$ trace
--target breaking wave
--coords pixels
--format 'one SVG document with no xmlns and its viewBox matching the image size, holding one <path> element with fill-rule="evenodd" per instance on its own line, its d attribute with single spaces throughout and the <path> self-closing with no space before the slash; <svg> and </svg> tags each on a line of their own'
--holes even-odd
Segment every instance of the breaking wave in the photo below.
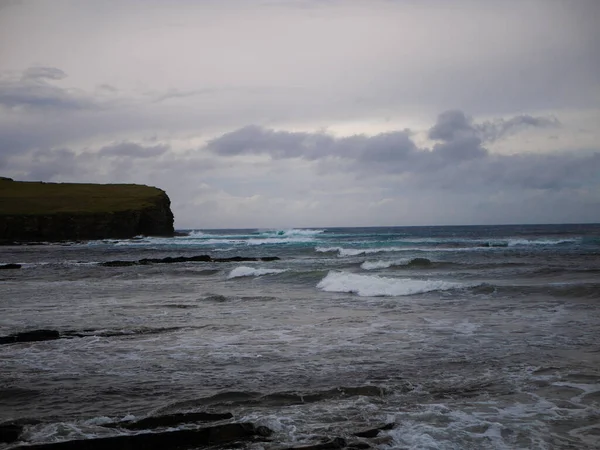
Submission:
<svg viewBox="0 0 600 450">
<path fill-rule="evenodd" d="M 317 285 L 317 288 L 329 292 L 343 292 L 354 293 L 360 296 L 367 296 L 371 297 L 382 296 L 404 296 L 440 290 L 448 290 L 463 287 L 463 284 L 438 280 L 424 280 L 391 278 L 385 277 L 366 275 L 362 275 L 345 272 L 330 271 Z"/>
<path fill-rule="evenodd" d="M 282 273 L 287 271 L 287 269 L 274 269 L 258 268 L 254 268 L 246 266 L 241 266 L 232 270 L 229 274 L 227 278 L 234 278 L 250 276 L 259 276 Z"/>
<path fill-rule="evenodd" d="M 394 260 L 390 260 L 366 261 L 362 263 L 360 267 L 365 270 L 372 270 L 383 269 L 392 267 L 396 266 L 419 267 L 427 267 L 432 265 L 432 261 L 426 258 L 415 258 L 411 259 L 405 258 L 407 259 Z"/>
<path fill-rule="evenodd" d="M 269 236 L 289 237 L 304 236 L 306 237 L 320 235 L 318 234 L 324 233 L 325 230 L 321 229 L 298 229 L 292 228 L 294 229 L 280 230 L 268 231 L 263 233 L 264 235 Z"/>
<path fill-rule="evenodd" d="M 532 240 L 528 239 L 509 239 L 507 243 L 509 247 L 514 246 L 520 246 L 543 245 L 556 245 L 569 243 L 573 243 L 579 241 L 576 239 L 561 239 L 557 240 L 543 239 Z"/>
</svg>

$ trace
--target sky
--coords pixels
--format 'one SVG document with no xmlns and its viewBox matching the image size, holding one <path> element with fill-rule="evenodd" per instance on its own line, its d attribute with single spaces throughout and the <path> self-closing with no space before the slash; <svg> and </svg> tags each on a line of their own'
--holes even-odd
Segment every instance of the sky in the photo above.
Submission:
<svg viewBox="0 0 600 450">
<path fill-rule="evenodd" d="M 269 0 L 0 0 L 0 176 L 27 181 L 149 184 L 164 189 L 171 199 L 176 228 L 259 228 L 600 222 L 600 1 L 590 0 Z"/>
</svg>

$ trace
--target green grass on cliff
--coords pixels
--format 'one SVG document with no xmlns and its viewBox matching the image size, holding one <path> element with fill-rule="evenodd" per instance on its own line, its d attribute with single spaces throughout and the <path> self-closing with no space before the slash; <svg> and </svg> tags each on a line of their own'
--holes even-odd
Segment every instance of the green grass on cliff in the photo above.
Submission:
<svg viewBox="0 0 600 450">
<path fill-rule="evenodd" d="M 140 209 L 151 205 L 165 193 L 160 189 L 143 185 L 127 184 L 86 184 L 64 183 L 23 182 L 0 178 L 0 215 L 43 215 L 60 213 L 81 214 L 91 214 Z"/>
</svg>

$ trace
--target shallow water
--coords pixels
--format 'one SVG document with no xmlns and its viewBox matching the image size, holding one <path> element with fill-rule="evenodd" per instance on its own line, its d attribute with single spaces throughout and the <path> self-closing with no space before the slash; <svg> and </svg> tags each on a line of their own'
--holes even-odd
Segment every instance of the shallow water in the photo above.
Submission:
<svg viewBox="0 0 600 450">
<path fill-rule="evenodd" d="M 0 271 L 0 335 L 41 328 L 61 330 L 63 340 L 0 345 L 0 421 L 35 418 L 22 437 L 28 443 L 116 434 L 103 422 L 168 413 L 203 410 L 233 412 L 235 421 L 248 420 L 275 430 L 274 444 L 250 444 L 254 448 L 315 442 L 320 436 L 343 437 L 370 427 L 393 422 L 396 428 L 381 433 L 378 448 L 540 448 L 597 448 L 600 444 L 600 226 L 447 227 L 303 230 L 220 230 L 191 233 L 188 237 L 0 248 L 0 263 L 22 263 L 23 269 Z M 199 254 L 218 256 L 280 256 L 279 262 L 187 263 L 102 267 L 97 262 Z"/>
</svg>

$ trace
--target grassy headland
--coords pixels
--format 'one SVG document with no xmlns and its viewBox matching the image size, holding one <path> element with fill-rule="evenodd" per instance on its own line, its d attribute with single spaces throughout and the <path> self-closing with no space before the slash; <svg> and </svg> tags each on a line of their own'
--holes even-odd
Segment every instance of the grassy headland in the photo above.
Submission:
<svg viewBox="0 0 600 450">
<path fill-rule="evenodd" d="M 85 214 L 121 211 L 141 208 L 150 206 L 164 195 L 164 191 L 157 188 L 132 184 L 104 184 L 53 183 L 8 181 L 0 178 L 0 215 L 40 215 L 60 213 Z"/>
<path fill-rule="evenodd" d="M 95 184 L 24 182 L 0 178 L 0 239 L 9 240 L 52 240 L 75 239 L 98 239 L 114 237 L 130 237 L 140 234 L 173 235 L 173 218 L 170 208 L 170 201 L 165 192 L 157 188 L 143 185 L 127 184 Z"/>
</svg>

